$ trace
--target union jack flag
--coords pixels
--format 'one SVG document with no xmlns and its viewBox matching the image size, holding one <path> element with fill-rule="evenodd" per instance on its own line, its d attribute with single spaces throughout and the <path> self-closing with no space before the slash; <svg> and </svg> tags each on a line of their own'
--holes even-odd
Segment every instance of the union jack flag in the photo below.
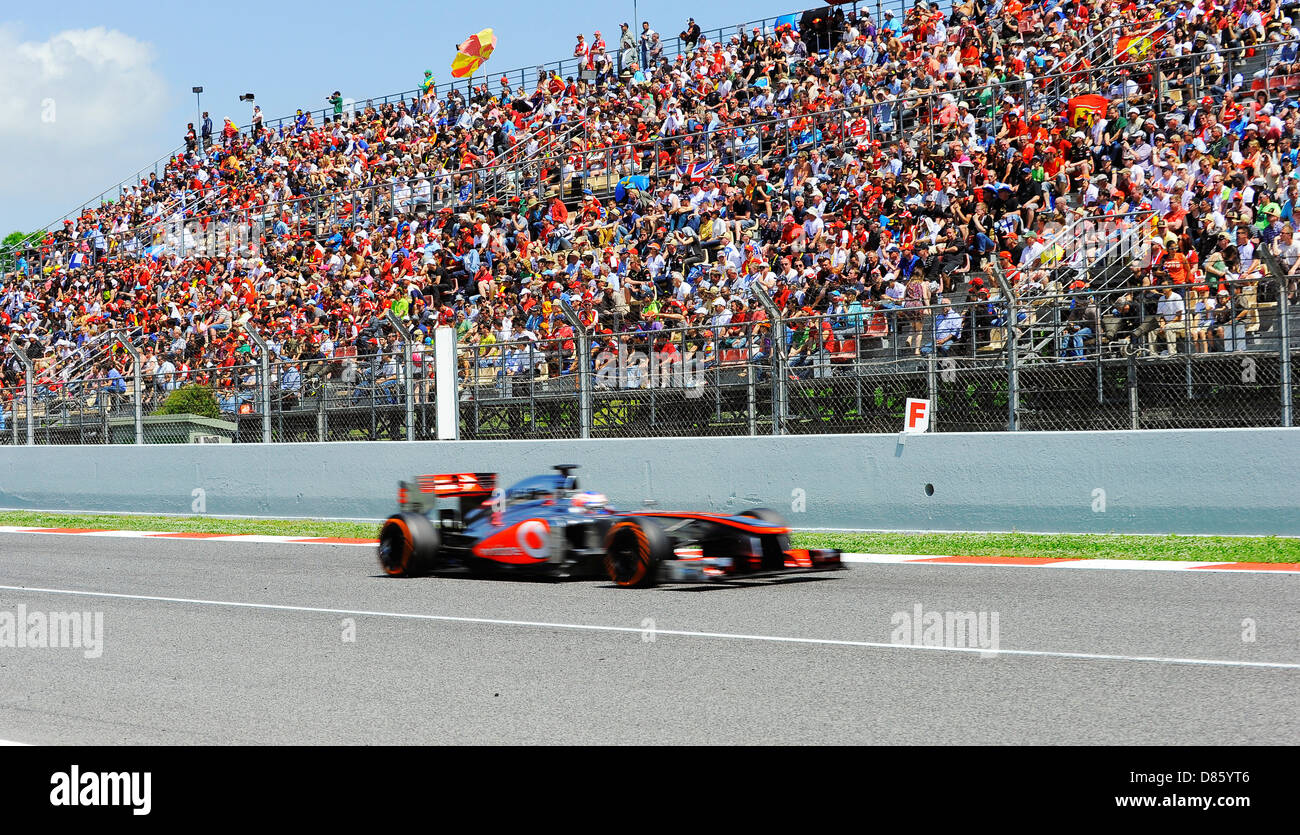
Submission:
<svg viewBox="0 0 1300 835">
<path fill-rule="evenodd" d="M 699 182 L 711 175 L 715 163 L 714 159 L 704 162 L 697 162 L 678 165 L 676 169 L 678 175 L 693 182 Z"/>
</svg>

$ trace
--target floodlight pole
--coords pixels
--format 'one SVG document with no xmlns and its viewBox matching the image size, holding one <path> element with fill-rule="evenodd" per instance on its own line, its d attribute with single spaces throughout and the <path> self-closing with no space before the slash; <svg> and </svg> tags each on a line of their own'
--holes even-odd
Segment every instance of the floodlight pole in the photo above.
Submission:
<svg viewBox="0 0 1300 835">
<path fill-rule="evenodd" d="M 179 247 L 181 259 L 187 257 L 186 248 L 186 221 L 185 217 L 187 209 L 186 192 L 186 184 L 182 182 L 180 200 L 181 202 L 179 232 L 180 238 Z"/>
<path fill-rule="evenodd" d="M 772 348 L 771 353 L 773 388 L 773 397 L 772 434 L 779 435 L 784 433 L 784 423 L 788 410 L 788 397 L 785 367 L 785 325 L 780 311 L 761 286 L 754 285 L 752 291 L 772 323 Z"/>
<path fill-rule="evenodd" d="M 412 355 L 411 335 L 403 325 L 401 321 L 391 309 L 384 310 L 385 318 L 401 337 L 402 342 L 406 440 L 415 441 L 413 362 Z"/>
<path fill-rule="evenodd" d="M 244 329 L 259 350 L 259 362 L 261 382 L 260 388 L 262 403 L 262 442 L 269 444 L 272 438 L 271 419 L 270 371 L 269 366 L 269 346 L 254 326 L 245 322 Z"/>
<path fill-rule="evenodd" d="M 35 364 L 28 356 L 23 348 L 19 346 L 15 339 L 11 336 L 10 347 L 13 352 L 25 369 L 25 381 L 24 394 L 26 406 L 26 442 L 28 446 L 34 445 L 34 390 L 33 377 L 35 373 Z"/>
<path fill-rule="evenodd" d="M 578 380 L 580 437 L 585 440 L 591 438 L 591 423 L 592 395 L 590 375 L 590 342 L 589 335 L 578 315 L 567 301 L 561 299 L 560 304 L 562 313 L 569 322 L 575 333 Z"/>
</svg>

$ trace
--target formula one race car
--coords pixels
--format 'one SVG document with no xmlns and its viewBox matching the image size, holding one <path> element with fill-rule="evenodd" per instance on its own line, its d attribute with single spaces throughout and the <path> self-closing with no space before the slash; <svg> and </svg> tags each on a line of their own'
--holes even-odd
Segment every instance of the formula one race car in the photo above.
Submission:
<svg viewBox="0 0 1300 835">
<path fill-rule="evenodd" d="M 504 490 L 498 487 L 495 473 L 463 473 L 419 476 L 413 482 L 401 482 L 398 491 L 399 512 L 387 519 L 380 532 L 378 556 L 382 569 L 390 576 L 405 577 L 457 569 L 471 573 L 520 572 L 560 578 L 606 576 L 620 587 L 647 587 L 659 582 L 719 581 L 842 569 L 839 550 L 789 548 L 789 526 L 773 511 L 759 508 L 732 515 L 656 511 L 620 512 L 610 509 L 603 494 L 581 491 L 572 472 L 577 465 L 559 465 L 554 473 L 530 477 Z M 441 500 L 457 500 L 449 506 L 440 506 Z"/>
</svg>

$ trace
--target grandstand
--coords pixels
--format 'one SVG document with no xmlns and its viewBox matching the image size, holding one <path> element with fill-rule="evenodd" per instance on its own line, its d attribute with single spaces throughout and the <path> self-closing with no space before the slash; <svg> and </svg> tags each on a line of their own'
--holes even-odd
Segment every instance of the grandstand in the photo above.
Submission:
<svg viewBox="0 0 1300 835">
<path fill-rule="evenodd" d="M 611 34 L 607 48 L 457 86 L 442 84 L 250 125 L 214 128 L 1 255 L 0 334 L 5 341 L 0 443 L 100 443 L 143 439 L 138 420 L 188 383 L 213 387 L 232 441 L 434 438 L 433 329 L 455 327 L 462 437 L 488 438 L 898 431 L 906 397 L 931 398 L 939 431 L 1291 425 L 1300 159 L 1300 35 L 1287 4 L 1069 1 L 932 4 L 887 1 L 827 6 L 684 37 Z"/>
</svg>

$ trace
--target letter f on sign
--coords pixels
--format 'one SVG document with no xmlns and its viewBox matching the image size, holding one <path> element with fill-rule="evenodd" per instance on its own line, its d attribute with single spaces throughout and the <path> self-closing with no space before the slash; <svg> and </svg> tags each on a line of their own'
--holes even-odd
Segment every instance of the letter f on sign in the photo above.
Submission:
<svg viewBox="0 0 1300 835">
<path fill-rule="evenodd" d="M 905 420 L 904 433 L 923 433 L 927 431 L 930 419 L 930 400 L 909 398 L 905 402 Z"/>
</svg>

